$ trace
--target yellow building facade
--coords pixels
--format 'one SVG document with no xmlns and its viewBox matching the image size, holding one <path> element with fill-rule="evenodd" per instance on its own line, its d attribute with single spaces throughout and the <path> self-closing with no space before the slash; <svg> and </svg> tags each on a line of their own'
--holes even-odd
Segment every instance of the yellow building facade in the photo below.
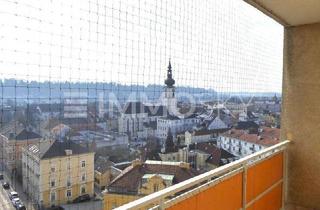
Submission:
<svg viewBox="0 0 320 210">
<path fill-rule="evenodd" d="M 146 195 L 148 195 L 163 189 L 167 187 L 172 185 L 172 181 L 173 177 L 172 175 L 148 174 L 146 174 L 142 179 L 146 180 L 141 185 L 138 191 L 139 191 L 137 195 L 122 194 L 110 193 L 105 193 L 104 198 L 104 210 L 110 210 L 130 202 L 140 198 Z M 165 179 L 171 179 L 171 183 L 169 184 L 168 185 L 168 180 Z M 152 206 L 151 204 L 150 207 Z"/>
<path fill-rule="evenodd" d="M 109 193 L 105 193 L 104 196 L 104 210 L 110 210 L 123 205 L 130 202 L 138 199 L 143 196 L 132 195 L 122 194 Z"/>
<path fill-rule="evenodd" d="M 74 143 L 55 142 L 46 146 L 31 145 L 23 150 L 23 187 L 26 192 L 41 206 L 46 207 L 55 206 L 68 203 L 82 195 L 87 194 L 92 197 L 94 193 L 94 153 L 90 152 L 86 148 L 82 148 L 78 145 Z M 41 155 L 40 150 L 46 151 Z"/>
</svg>

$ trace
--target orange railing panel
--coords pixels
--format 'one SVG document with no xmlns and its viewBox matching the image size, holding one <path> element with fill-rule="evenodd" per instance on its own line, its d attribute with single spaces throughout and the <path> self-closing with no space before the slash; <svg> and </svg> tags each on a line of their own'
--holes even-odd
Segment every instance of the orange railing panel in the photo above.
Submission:
<svg viewBox="0 0 320 210">
<path fill-rule="evenodd" d="M 239 210 L 242 206 L 242 183 L 243 177 L 242 173 L 239 173 L 205 190 L 172 206 L 167 209 L 172 210 Z"/>
<path fill-rule="evenodd" d="M 249 168 L 247 172 L 247 192 L 246 196 L 247 203 L 248 203 L 265 191 L 273 185 L 282 179 L 283 175 L 283 153 L 280 153 L 268 159 L 263 161 Z"/>
<path fill-rule="evenodd" d="M 249 210 L 277 210 L 281 209 L 282 205 L 282 185 L 281 183 L 278 185 L 265 195 L 261 198 L 254 202 L 251 206 L 246 209 Z"/>
<path fill-rule="evenodd" d="M 246 192 L 247 204 L 251 204 L 246 208 L 249 210 L 280 210 L 282 203 L 282 184 L 281 180 L 283 177 L 283 159 L 284 161 L 283 153 L 280 153 L 274 156 L 248 168 L 247 171 Z M 184 200 L 168 208 L 172 210 L 238 210 L 242 208 L 242 196 L 243 174 L 239 173 L 207 189 Z M 256 200 L 252 202 L 255 198 Z"/>
</svg>

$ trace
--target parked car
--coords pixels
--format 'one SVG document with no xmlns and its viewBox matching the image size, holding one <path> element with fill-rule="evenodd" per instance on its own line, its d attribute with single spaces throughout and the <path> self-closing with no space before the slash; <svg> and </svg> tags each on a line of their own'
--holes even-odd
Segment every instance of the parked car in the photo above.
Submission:
<svg viewBox="0 0 320 210">
<path fill-rule="evenodd" d="M 17 210 L 26 210 L 26 208 L 23 203 L 20 203 L 15 206 Z"/>
<path fill-rule="evenodd" d="M 15 199 L 13 198 L 18 198 L 19 197 L 17 192 L 13 191 L 9 193 L 9 196 L 10 200 Z"/>
<path fill-rule="evenodd" d="M 87 201 L 90 201 L 90 195 L 89 194 L 85 194 L 83 195 L 82 195 L 73 200 L 73 203 L 79 203 Z"/>
<path fill-rule="evenodd" d="M 2 186 L 3 186 L 4 189 L 10 189 L 10 184 L 6 182 L 4 182 Z"/>
<path fill-rule="evenodd" d="M 19 206 L 17 205 L 21 204 L 21 202 L 20 198 L 14 198 L 11 200 L 14 207 Z"/>
<path fill-rule="evenodd" d="M 0 174 L 0 180 L 3 180 L 4 178 L 3 174 Z"/>
</svg>

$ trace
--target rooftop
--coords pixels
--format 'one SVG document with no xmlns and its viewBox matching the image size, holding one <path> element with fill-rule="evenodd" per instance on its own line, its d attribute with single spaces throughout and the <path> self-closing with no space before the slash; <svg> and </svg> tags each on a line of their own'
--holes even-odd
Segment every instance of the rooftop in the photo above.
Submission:
<svg viewBox="0 0 320 210">
<path fill-rule="evenodd" d="M 38 139 L 43 137 L 39 135 L 39 134 L 27 129 L 24 129 L 22 130 L 16 135 L 15 140 L 23 140 Z"/>
<path fill-rule="evenodd" d="M 169 175 L 173 176 L 173 184 L 178 183 L 198 175 L 197 171 L 191 168 L 182 167 L 181 164 L 171 163 L 173 162 L 151 161 L 147 161 L 147 162 L 135 165 L 135 166 L 132 165 L 127 168 L 117 177 L 112 181 L 108 187 L 108 191 L 114 193 L 123 193 L 136 194 L 140 185 L 141 178 L 147 174 L 160 174 Z"/>
<path fill-rule="evenodd" d="M 253 121 L 239 121 L 236 126 L 237 129 L 256 129 L 260 126 L 258 124 Z"/>
<path fill-rule="evenodd" d="M 72 141 L 44 141 L 38 144 L 32 144 L 28 146 L 28 150 L 37 156 L 41 159 L 48 159 L 52 158 L 68 156 L 68 155 L 65 150 L 71 150 L 72 152 L 71 156 L 72 155 L 78 155 L 83 154 L 90 153 L 89 149 L 81 146 L 77 144 Z"/>
<path fill-rule="evenodd" d="M 155 176 L 160 176 L 163 180 L 167 180 L 172 181 L 174 177 L 174 175 L 159 174 L 146 174 L 144 175 L 143 175 L 142 179 L 147 179 L 151 178 Z"/>
<path fill-rule="evenodd" d="M 261 127 L 263 128 L 259 130 L 257 134 L 251 134 L 244 130 L 232 129 L 220 135 L 227 137 L 234 138 L 252 143 L 258 144 L 266 146 L 270 146 L 276 144 L 280 142 L 280 129 L 276 128 Z"/>
<path fill-rule="evenodd" d="M 190 145 L 190 150 L 198 150 L 206 154 L 207 154 L 211 155 L 207 158 L 206 162 L 212 164 L 216 166 L 220 166 L 226 164 L 226 163 L 224 160 L 232 160 L 238 159 L 234 155 L 221 148 L 219 148 L 214 144 L 211 142 L 203 142 L 199 143 Z M 229 162 L 231 162 L 232 161 L 227 161 L 227 163 Z"/>
<path fill-rule="evenodd" d="M 161 105 L 146 105 L 141 102 L 129 102 L 125 104 L 123 111 L 124 114 L 138 114 L 145 113 L 149 115 L 150 116 L 163 116 L 167 115 L 168 112 L 166 107 Z"/>
<path fill-rule="evenodd" d="M 108 159 L 109 158 L 101 157 L 100 156 L 95 160 L 94 165 L 94 170 L 95 170 L 101 173 L 105 173 L 110 167 L 116 165 L 113 162 Z"/>
</svg>

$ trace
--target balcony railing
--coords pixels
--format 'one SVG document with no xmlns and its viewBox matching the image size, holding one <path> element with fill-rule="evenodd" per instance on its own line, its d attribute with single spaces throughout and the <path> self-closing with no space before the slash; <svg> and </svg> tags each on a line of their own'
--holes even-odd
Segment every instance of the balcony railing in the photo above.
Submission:
<svg viewBox="0 0 320 210">
<path fill-rule="evenodd" d="M 173 210 L 180 209 L 187 210 L 185 209 L 200 210 L 205 209 L 228 210 L 237 210 L 241 209 L 256 210 L 278 210 L 284 207 L 285 194 L 286 190 L 286 147 L 290 141 L 284 141 L 280 143 L 213 170 L 149 195 L 117 208 L 117 210 L 132 209 L 168 209 Z"/>
</svg>

